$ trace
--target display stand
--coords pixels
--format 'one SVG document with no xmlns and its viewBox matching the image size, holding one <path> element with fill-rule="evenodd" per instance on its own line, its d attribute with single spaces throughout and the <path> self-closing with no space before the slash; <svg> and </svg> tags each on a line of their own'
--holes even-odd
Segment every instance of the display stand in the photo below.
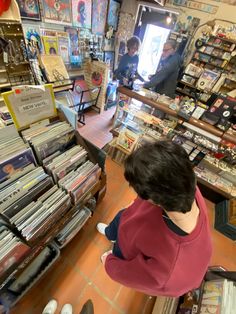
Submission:
<svg viewBox="0 0 236 314">
<path fill-rule="evenodd" d="M 106 177 L 104 165 L 106 156 L 105 153 L 91 143 L 85 140 L 77 131 L 74 131 L 74 144 L 79 145 L 85 150 L 89 161 L 98 165 L 101 170 L 100 175 L 96 182 L 92 181 L 91 185 L 87 185 L 82 191 L 85 191 L 76 201 L 72 206 L 68 206 L 72 201 L 65 203 L 62 208 L 60 207 L 55 211 L 50 212 L 45 224 L 43 219 L 43 225 L 39 227 L 38 231 L 36 236 L 28 239 L 18 227 L 17 220 L 22 218 L 19 213 L 27 214 L 26 208 L 29 204 L 19 206 L 16 199 L 16 203 L 17 212 L 10 216 L 6 215 L 7 207 L 4 213 L 0 209 L 0 216 L 9 229 L 24 243 L 29 247 L 29 251 L 21 258 L 16 260 L 13 266 L 2 272 L 0 278 L 0 298 L 9 308 L 16 304 L 20 299 L 45 273 L 54 263 L 60 255 L 60 250 L 53 240 L 64 230 L 70 230 L 63 238 L 66 245 L 84 225 L 92 213 L 95 208 L 95 204 L 100 202 L 104 196 L 106 191 Z M 33 265 L 40 256 L 47 247 L 56 245 L 55 254 L 46 262 L 42 262 L 42 264 L 32 277 L 22 286 L 18 285 L 21 280 L 21 274 L 25 271 L 28 275 L 28 266 L 32 271 Z M 57 111 L 55 116 L 50 117 L 48 122 L 53 122 L 53 126 L 58 122 L 67 122 L 64 112 Z M 83 216 L 73 224 L 73 228 L 66 227 L 74 217 L 77 212 L 84 208 L 86 204 L 89 208 L 84 212 L 86 217 Z M 14 112 L 15 120 L 19 129 L 24 132 L 29 123 L 25 119 L 19 121 L 19 116 L 17 116 L 17 108 Z M 42 190 L 41 194 L 34 193 L 33 198 L 28 200 L 29 202 L 33 201 L 38 202 L 39 196 L 45 197 L 50 187 L 48 187 L 46 193 Z M 50 102 L 45 100 L 48 105 L 47 110 L 50 110 Z M 55 184 L 53 185 L 51 178 L 51 187 L 59 188 Z M 34 225 L 38 220 L 37 219 L 30 222 Z M 67 199 L 70 199 L 71 194 L 66 194 Z M 92 209 L 90 205 L 91 199 L 93 204 Z M 36 99 L 39 100 L 38 96 L 36 92 Z M 12 95 L 12 91 L 6 95 Z M 32 224 L 28 226 L 32 230 Z M 30 87 L 26 92 L 30 92 Z M 34 125 L 32 131 L 37 126 Z M 20 94 L 25 92 L 23 89 Z M 33 100 L 35 95 L 31 96 Z M 20 109 L 21 105 L 16 107 Z M 35 169 L 40 168 L 37 165 Z M 42 105 L 42 98 L 40 102 Z M 53 105 L 52 112 L 54 112 Z M 25 120 L 25 127 L 23 124 Z M 12 219 L 15 215 L 16 218 Z M 39 119 L 36 117 L 36 121 Z M 17 290 L 17 293 L 13 292 Z"/>
<path fill-rule="evenodd" d="M 224 199 L 229 199 L 235 197 L 236 193 L 236 178 L 235 167 L 226 161 L 219 164 L 215 164 L 216 160 L 212 160 L 211 156 L 217 153 L 220 145 L 224 145 L 224 141 L 228 138 L 228 134 L 205 122 L 191 117 L 186 122 L 184 118 L 179 116 L 178 111 L 171 109 L 167 103 L 163 103 L 158 100 L 152 100 L 153 96 L 150 91 L 144 90 L 140 92 L 133 91 L 123 87 L 118 87 L 119 98 L 112 131 L 114 138 L 108 151 L 113 159 L 121 164 L 128 154 L 139 145 L 147 138 L 159 138 L 164 135 L 175 141 L 180 142 L 187 151 L 190 159 L 193 163 L 196 174 L 204 196 L 210 197 L 209 190 L 212 192 L 212 200 L 218 202 Z M 164 120 L 155 116 L 155 109 L 160 110 L 167 115 Z M 232 145 L 236 145 L 236 138 L 231 137 Z"/>
</svg>

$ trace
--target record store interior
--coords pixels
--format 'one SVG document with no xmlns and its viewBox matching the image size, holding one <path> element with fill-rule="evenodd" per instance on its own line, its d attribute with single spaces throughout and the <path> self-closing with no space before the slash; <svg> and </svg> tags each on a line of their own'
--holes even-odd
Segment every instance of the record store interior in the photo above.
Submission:
<svg viewBox="0 0 236 314">
<path fill-rule="evenodd" d="M 145 0 L 0 0 L 0 313 L 21 314 L 192 314 L 209 313 L 236 314 L 236 27 L 236 0 Z"/>
</svg>

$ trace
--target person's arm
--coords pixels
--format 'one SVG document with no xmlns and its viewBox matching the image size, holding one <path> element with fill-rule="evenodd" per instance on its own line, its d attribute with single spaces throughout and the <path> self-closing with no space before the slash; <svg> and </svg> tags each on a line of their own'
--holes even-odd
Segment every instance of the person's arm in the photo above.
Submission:
<svg viewBox="0 0 236 314">
<path fill-rule="evenodd" d="M 154 87 L 163 81 L 167 79 L 168 79 L 169 75 L 177 68 L 179 68 L 179 61 L 177 57 L 174 57 L 170 59 L 169 62 L 164 65 L 161 70 L 154 75 L 152 77 L 148 83 L 147 81 L 144 85 L 144 88 L 150 88 Z"/>
<path fill-rule="evenodd" d="M 141 75 L 137 72 L 136 73 L 136 78 L 143 82 L 145 82 L 145 81 Z"/>
<path fill-rule="evenodd" d="M 131 260 L 125 260 L 117 258 L 113 254 L 109 254 L 106 259 L 105 265 L 105 269 L 107 273 L 113 280 L 118 282 L 124 285 L 132 288 L 137 290 L 154 289 L 158 292 L 158 288 L 161 289 L 165 282 L 168 270 L 163 268 L 155 259 L 151 258 L 145 258 L 141 253 L 135 258 Z"/>
<path fill-rule="evenodd" d="M 125 69 L 127 65 L 126 56 L 127 55 L 124 55 L 122 56 L 117 69 L 116 69 L 114 73 L 116 78 L 119 80 L 123 80 L 123 75 L 121 74 Z"/>
</svg>

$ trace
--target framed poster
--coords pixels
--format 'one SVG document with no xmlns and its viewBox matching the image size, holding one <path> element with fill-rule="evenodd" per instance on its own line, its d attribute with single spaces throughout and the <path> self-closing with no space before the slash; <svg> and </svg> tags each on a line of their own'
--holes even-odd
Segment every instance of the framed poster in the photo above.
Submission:
<svg viewBox="0 0 236 314">
<path fill-rule="evenodd" d="M 104 62 L 108 64 L 110 66 L 110 70 L 113 71 L 114 69 L 114 65 L 115 53 L 111 51 L 107 51 L 105 52 L 104 53 Z"/>
<path fill-rule="evenodd" d="M 41 19 L 40 13 L 39 2 L 38 0 L 24 1 L 26 0 L 17 0 L 18 6 L 19 6 L 20 14 L 23 19 L 37 20 L 40 21 Z"/>
<path fill-rule="evenodd" d="M 92 11 L 92 32 L 95 34 L 99 35 L 103 35 L 105 31 L 106 17 L 107 12 L 108 0 L 93 0 Z"/>
<path fill-rule="evenodd" d="M 60 24 L 71 25 L 72 20 L 71 15 L 71 0 L 59 0 L 61 1 L 55 0 L 42 0 L 43 9 L 44 13 L 44 21 L 50 23 L 55 23 Z"/>
<path fill-rule="evenodd" d="M 43 46 L 40 35 L 40 27 L 37 25 L 33 25 L 25 24 L 27 25 L 23 25 L 23 30 L 26 41 L 26 45 L 27 49 L 30 59 L 34 59 L 37 58 L 38 53 L 43 53 Z"/>
<path fill-rule="evenodd" d="M 65 29 L 69 36 L 70 46 L 70 62 L 73 64 L 79 64 L 81 59 L 79 52 L 79 45 L 78 32 L 76 28 L 68 27 Z"/>
<path fill-rule="evenodd" d="M 58 47 L 58 52 L 59 54 L 62 58 L 65 64 L 70 62 L 69 53 L 69 37 L 67 32 L 59 32 L 57 33 Z"/>
<path fill-rule="evenodd" d="M 120 3 L 114 0 L 109 0 L 109 6 L 107 20 L 108 27 L 111 26 L 112 26 L 114 30 L 117 30 L 118 19 L 119 17 Z"/>
<path fill-rule="evenodd" d="M 46 55 L 57 55 L 58 53 L 58 44 L 57 37 L 53 36 L 42 36 L 44 47 L 44 51 Z"/>
<path fill-rule="evenodd" d="M 76 0 L 72 0 L 72 16 L 73 26 L 75 26 L 83 28 L 87 28 L 91 29 L 92 9 L 92 0 L 82 0 L 84 1 Z"/>
</svg>

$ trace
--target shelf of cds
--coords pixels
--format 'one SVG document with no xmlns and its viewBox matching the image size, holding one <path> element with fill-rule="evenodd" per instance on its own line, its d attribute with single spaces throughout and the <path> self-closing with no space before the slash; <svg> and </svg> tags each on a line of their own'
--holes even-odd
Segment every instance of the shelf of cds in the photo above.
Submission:
<svg viewBox="0 0 236 314">
<path fill-rule="evenodd" d="M 119 87 L 119 97 L 112 130 L 113 138 L 107 149 L 108 154 L 118 163 L 122 163 L 131 152 L 144 142 L 161 138 L 166 136 L 184 147 L 190 159 L 193 164 L 199 185 L 204 187 L 206 193 L 212 190 L 216 202 L 225 199 L 230 199 L 236 196 L 236 142 L 225 141 L 225 132 L 197 118 L 199 112 L 198 108 L 195 116 L 188 117 L 179 104 L 178 108 L 172 99 L 144 89 L 137 91 L 132 91 L 123 87 Z"/>
<path fill-rule="evenodd" d="M 46 88 L 20 90 L 18 97 L 16 92 L 10 92 L 3 96 L 9 97 L 6 102 L 11 111 L 17 130 L 13 124 L 0 129 L 0 241 L 1 245 L 0 264 L 0 298 L 9 307 L 15 304 L 58 258 L 61 250 L 79 231 L 92 215 L 97 203 L 101 201 L 106 192 L 105 153 L 89 142 L 82 138 L 78 132 L 67 122 L 63 113 L 55 110 L 51 85 L 48 94 Z M 9 105 L 10 97 L 16 99 L 22 97 L 23 101 L 23 107 L 19 104 L 14 108 Z M 25 99 L 30 99 L 31 95 L 34 100 L 39 96 L 40 102 L 25 104 Z M 37 116 L 36 121 L 32 121 L 32 115 Z M 49 96 L 48 101 L 44 99 Z M 44 107 L 39 108 L 39 104 Z"/>
<path fill-rule="evenodd" d="M 203 281 L 199 287 L 178 298 L 166 297 L 157 297 L 152 313 L 153 314 L 190 314 L 188 313 L 197 314 L 212 313 L 227 314 L 234 314 L 236 306 L 235 299 L 236 301 L 236 285 L 235 281 L 236 279 L 232 272 L 222 271 L 208 271 Z"/>
</svg>

